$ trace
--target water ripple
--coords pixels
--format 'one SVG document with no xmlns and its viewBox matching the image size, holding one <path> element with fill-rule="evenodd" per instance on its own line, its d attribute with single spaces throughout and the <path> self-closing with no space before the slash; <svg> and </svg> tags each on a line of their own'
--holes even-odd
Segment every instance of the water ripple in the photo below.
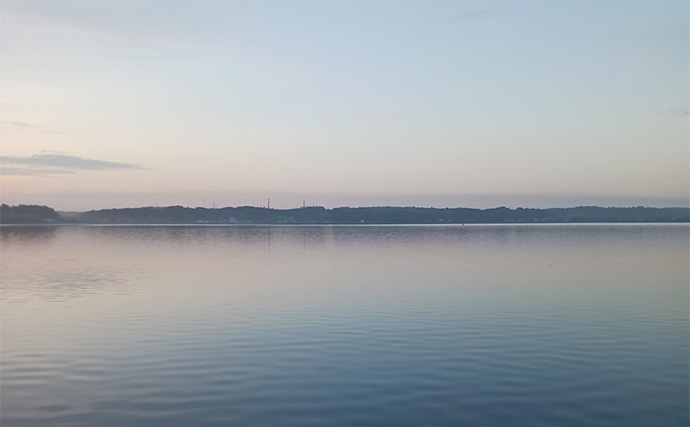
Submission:
<svg viewBox="0 0 690 427">
<path fill-rule="evenodd" d="M 688 425 L 688 227 L 502 227 L 354 227 L 270 228 L 270 248 L 266 228 L 216 227 L 58 228 L 40 239 L 29 232 L 26 243 L 16 232 L 3 241 L 3 262 L 1 396 L 2 426 L 69 425 L 77 426 L 376 425 L 589 426 Z"/>
</svg>

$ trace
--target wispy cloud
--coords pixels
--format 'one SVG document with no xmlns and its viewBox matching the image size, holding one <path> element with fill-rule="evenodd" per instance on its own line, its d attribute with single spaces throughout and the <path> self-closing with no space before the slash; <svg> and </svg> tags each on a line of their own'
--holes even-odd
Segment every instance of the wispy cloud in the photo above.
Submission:
<svg viewBox="0 0 690 427">
<path fill-rule="evenodd" d="M 15 121 L 4 121 L 1 126 L 4 128 L 9 128 L 22 131 L 36 132 L 48 134 L 64 134 L 65 132 L 46 128 L 46 127 L 37 124 Z"/>
<path fill-rule="evenodd" d="M 58 37 L 65 36 L 87 38 L 91 40 L 96 39 L 107 42 L 114 42 L 122 45 L 137 46 L 145 45 L 178 47 L 189 44 L 188 36 L 193 35 L 199 24 L 194 25 L 195 19 L 181 21 L 183 25 L 175 20 L 175 15 L 167 14 L 159 8 L 143 5 L 137 8 L 137 13 L 133 16 L 128 2 L 101 3 L 96 6 L 89 3 L 71 2 L 70 6 L 36 2 L 13 2 L 5 8 L 4 13 L 9 15 L 8 22 L 21 24 L 24 31 L 33 31 Z M 160 18 L 157 26 L 152 26 L 148 23 L 154 16 Z M 217 14 L 222 16 L 225 9 L 222 6 Z"/>
<path fill-rule="evenodd" d="M 146 169 L 138 165 L 133 164 L 100 160 L 70 155 L 62 153 L 44 152 L 29 156 L 0 156 L 0 174 L 5 175 L 26 175 L 39 176 L 75 173 L 81 171 L 126 170 L 137 170 Z"/>
<path fill-rule="evenodd" d="M 40 126 L 33 124 L 21 122 L 13 121 L 7 121 L 9 122 L 4 122 L 3 125 L 25 129 L 40 129 Z"/>
<path fill-rule="evenodd" d="M 479 20 L 486 18 L 489 14 L 489 12 L 484 10 L 479 10 L 475 11 L 471 11 L 467 12 L 459 13 L 455 15 L 450 19 L 457 24 L 463 25 Z"/>
<path fill-rule="evenodd" d="M 670 109 L 659 112 L 658 114 L 663 115 L 677 116 L 684 117 L 690 115 L 690 110 L 687 108 L 672 108 L 674 109 Z"/>
</svg>

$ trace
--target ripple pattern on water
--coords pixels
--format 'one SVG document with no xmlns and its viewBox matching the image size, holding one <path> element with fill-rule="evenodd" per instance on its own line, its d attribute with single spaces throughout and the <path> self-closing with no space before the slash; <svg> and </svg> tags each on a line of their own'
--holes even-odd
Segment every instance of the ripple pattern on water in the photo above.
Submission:
<svg viewBox="0 0 690 427">
<path fill-rule="evenodd" d="M 625 426 L 634 425 L 688 426 L 688 226 L 591 226 L 575 227 L 271 227 L 270 246 L 267 228 L 257 227 L 87 227 L 59 228 L 43 240 L 30 233 L 26 244 L 16 232 L 3 240 L 2 344 L 0 401 L 3 426 L 65 425 L 84 426 L 157 425 L 164 426 L 263 425 L 280 426 L 339 425 Z M 30 253 L 42 253 L 42 261 L 31 262 Z M 74 262 L 66 262 L 65 249 L 71 249 Z"/>
</svg>

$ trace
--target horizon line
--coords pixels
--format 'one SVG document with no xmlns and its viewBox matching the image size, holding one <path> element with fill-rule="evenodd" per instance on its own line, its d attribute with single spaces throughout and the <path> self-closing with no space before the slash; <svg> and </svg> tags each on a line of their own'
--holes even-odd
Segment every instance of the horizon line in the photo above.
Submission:
<svg viewBox="0 0 690 427">
<path fill-rule="evenodd" d="M 82 213 L 94 211 L 130 209 L 141 209 L 154 208 L 161 209 L 178 207 L 188 209 L 220 210 L 224 209 L 249 208 L 262 209 L 276 211 L 286 211 L 299 210 L 313 208 L 319 208 L 327 210 L 342 209 L 400 208 L 417 209 L 468 209 L 479 210 L 506 209 L 511 210 L 528 209 L 537 210 L 560 209 L 589 208 L 618 209 L 646 208 L 649 209 L 690 209 L 690 206 L 663 206 L 631 205 L 621 206 L 611 205 L 607 206 L 599 205 L 579 205 L 538 207 L 520 206 L 511 208 L 504 205 L 484 208 L 467 206 L 446 206 L 442 207 L 434 206 L 404 205 L 378 205 L 356 206 L 337 206 L 329 208 L 321 205 L 310 205 L 288 208 L 273 208 L 269 206 L 242 205 L 215 207 L 194 206 L 174 204 L 172 205 L 153 205 L 103 208 L 84 210 L 62 210 L 54 209 L 58 212 L 69 212 Z M 15 206 L 51 206 L 46 205 L 24 204 L 12 205 Z"/>
</svg>

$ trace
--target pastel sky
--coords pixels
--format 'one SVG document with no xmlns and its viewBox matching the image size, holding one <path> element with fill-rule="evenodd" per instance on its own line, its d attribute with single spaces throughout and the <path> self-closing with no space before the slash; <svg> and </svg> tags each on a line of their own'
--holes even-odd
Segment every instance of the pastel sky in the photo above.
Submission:
<svg viewBox="0 0 690 427">
<path fill-rule="evenodd" d="M 688 0 L 481 1 L 399 0 L 197 0 L 3 0 L 1 4 L 1 91 L 0 199 L 7 204 L 46 204 L 60 210 L 159 205 L 211 206 L 264 205 L 270 197 L 272 207 L 288 208 L 300 205 L 349 206 L 376 205 L 494 207 L 595 206 L 689 206 L 690 57 Z"/>
</svg>

